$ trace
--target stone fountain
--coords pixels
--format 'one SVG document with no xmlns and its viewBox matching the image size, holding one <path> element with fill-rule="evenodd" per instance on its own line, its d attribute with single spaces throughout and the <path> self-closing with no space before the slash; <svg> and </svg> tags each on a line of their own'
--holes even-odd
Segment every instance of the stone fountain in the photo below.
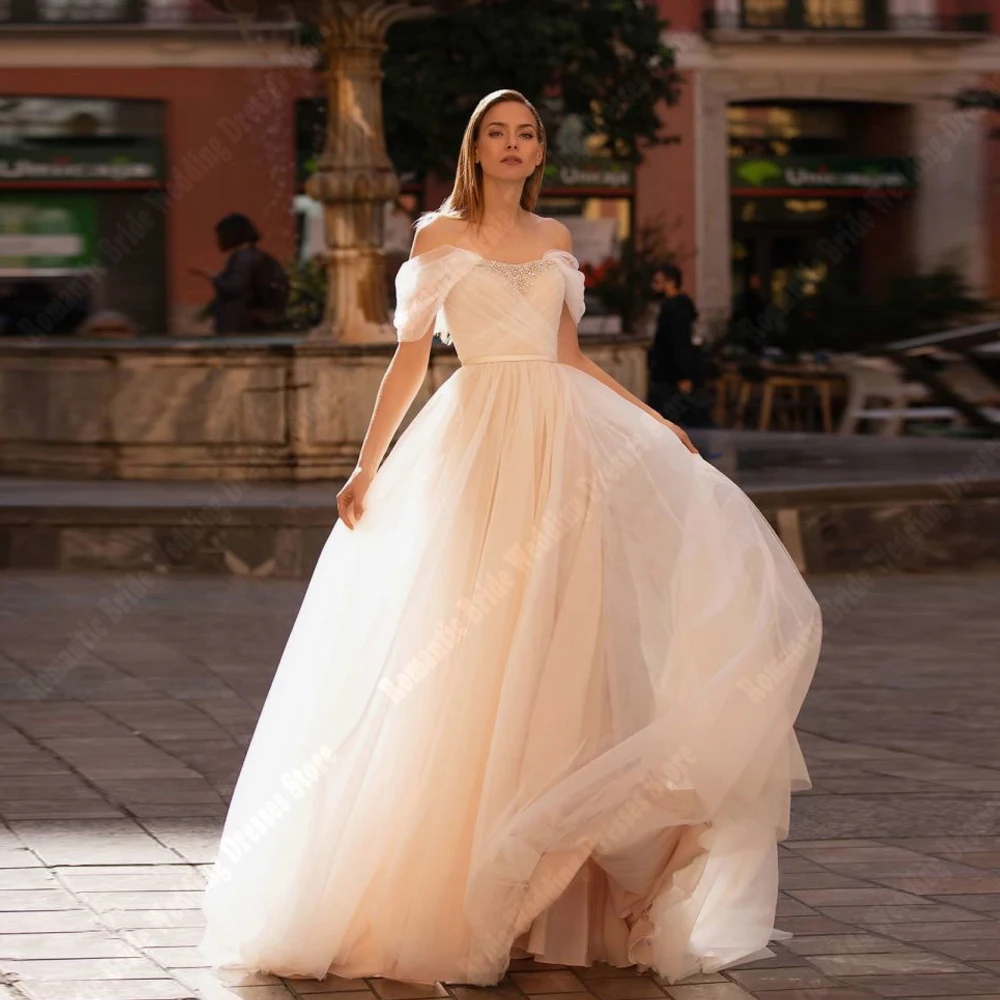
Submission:
<svg viewBox="0 0 1000 1000">
<path fill-rule="evenodd" d="M 307 481 L 344 478 L 353 468 L 394 342 L 382 249 L 383 206 L 398 193 L 398 182 L 387 154 L 383 126 L 380 59 L 389 25 L 476 0 L 299 0 L 294 4 L 249 0 L 210 0 L 215 6 L 248 22 L 287 17 L 289 6 L 318 25 L 323 42 L 329 93 L 328 123 L 324 149 L 307 191 L 324 204 L 328 259 L 328 294 L 323 321 L 309 334 L 205 338 L 145 337 L 113 342 L 72 338 L 7 338 L 0 342 L 0 474 L 74 479 Z M 640 395 L 645 389 L 645 339 L 614 336 L 588 339 L 587 353 L 616 379 Z M 458 364 L 452 348 L 433 348 L 427 377 L 411 416 Z"/>
<path fill-rule="evenodd" d="M 352 344 L 384 342 L 395 338 L 389 313 L 383 245 L 383 207 L 399 193 L 399 183 L 386 150 L 383 120 L 380 64 L 388 28 L 398 21 L 428 16 L 449 6 L 449 0 L 433 3 L 416 0 L 300 0 L 289 5 L 297 14 L 316 23 L 323 41 L 328 91 L 327 133 L 315 173 L 307 180 L 306 193 L 324 205 L 328 276 L 325 315 L 310 337 Z M 278 5 L 267 0 L 209 0 L 217 8 L 245 19 L 268 16 Z"/>
</svg>

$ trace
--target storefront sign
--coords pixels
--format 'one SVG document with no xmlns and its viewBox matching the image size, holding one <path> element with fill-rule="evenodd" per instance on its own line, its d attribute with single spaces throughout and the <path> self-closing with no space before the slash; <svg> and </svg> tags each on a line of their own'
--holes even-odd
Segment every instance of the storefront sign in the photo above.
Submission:
<svg viewBox="0 0 1000 1000">
<path fill-rule="evenodd" d="M 70 268 L 90 265 L 96 260 L 97 229 L 97 214 L 93 196 L 82 195 L 42 195 L 27 197 L 10 195 L 0 199 L 0 269 L 28 270 L 46 268 Z"/>
<path fill-rule="evenodd" d="M 749 158 L 730 161 L 730 182 L 733 193 L 784 194 L 791 192 L 826 191 L 864 191 L 875 189 L 915 190 L 916 186 L 914 162 L 906 157 L 871 157 L 831 156 L 827 157 Z"/>
<path fill-rule="evenodd" d="M 0 3 L 0 24 L 52 25 L 57 26 L 98 24 L 139 23 L 146 19 L 146 0 L 6 0 Z"/>
<path fill-rule="evenodd" d="M 576 188 L 587 189 L 609 189 L 622 193 L 630 192 L 634 185 L 634 172 L 631 164 L 611 159 L 593 158 L 575 162 L 547 163 L 545 171 L 545 188 L 572 189 Z"/>
<path fill-rule="evenodd" d="M 16 182 L 76 182 L 127 183 L 148 182 L 151 186 L 163 178 L 163 158 L 158 143 L 146 141 L 141 143 L 98 145 L 88 147 L 50 146 L 0 146 L 0 184 Z"/>
</svg>

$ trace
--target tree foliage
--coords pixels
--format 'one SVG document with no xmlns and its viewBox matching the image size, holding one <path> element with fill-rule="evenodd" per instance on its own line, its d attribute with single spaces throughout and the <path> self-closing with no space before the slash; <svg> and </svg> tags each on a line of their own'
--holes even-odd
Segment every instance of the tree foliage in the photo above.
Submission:
<svg viewBox="0 0 1000 1000">
<path fill-rule="evenodd" d="M 388 31 L 388 49 L 383 59 L 385 124 L 389 151 L 398 173 L 421 177 L 432 171 L 446 175 L 453 171 L 461 137 L 471 111 L 483 95 L 502 88 L 518 89 L 540 109 L 549 132 L 561 114 L 579 115 L 586 132 L 605 136 L 605 145 L 620 159 L 638 163 L 644 145 L 673 141 L 662 130 L 660 102 L 676 103 L 681 79 L 674 68 L 673 51 L 660 40 L 665 27 L 652 0 L 480 0 L 476 4 L 448 5 L 446 12 L 427 19 L 397 23 Z"/>
</svg>

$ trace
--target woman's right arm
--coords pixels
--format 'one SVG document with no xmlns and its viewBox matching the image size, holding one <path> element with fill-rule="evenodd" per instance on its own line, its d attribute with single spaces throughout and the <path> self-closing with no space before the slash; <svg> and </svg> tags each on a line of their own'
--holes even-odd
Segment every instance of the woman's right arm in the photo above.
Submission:
<svg viewBox="0 0 1000 1000">
<path fill-rule="evenodd" d="M 352 530 L 364 508 L 364 496 L 399 426 L 420 389 L 426 376 L 433 336 L 433 317 L 421 337 L 399 342 L 380 384 L 372 414 L 360 451 L 356 466 L 346 484 L 337 495 L 338 514 Z M 411 252 L 411 257 L 432 249 L 443 239 L 433 223 L 416 233 Z"/>
<path fill-rule="evenodd" d="M 347 482 L 337 495 L 338 514 L 352 530 L 363 512 L 365 495 L 396 431 L 423 383 L 427 370 L 432 339 L 432 325 L 420 340 L 399 343 L 380 384 L 369 425 L 365 434 L 357 462 Z"/>
<path fill-rule="evenodd" d="M 399 343 L 380 384 L 370 422 L 364 438 L 357 463 L 357 467 L 366 471 L 373 477 L 381 463 L 392 439 L 423 383 L 427 371 L 432 337 L 429 329 L 427 334 L 419 340 Z"/>
</svg>

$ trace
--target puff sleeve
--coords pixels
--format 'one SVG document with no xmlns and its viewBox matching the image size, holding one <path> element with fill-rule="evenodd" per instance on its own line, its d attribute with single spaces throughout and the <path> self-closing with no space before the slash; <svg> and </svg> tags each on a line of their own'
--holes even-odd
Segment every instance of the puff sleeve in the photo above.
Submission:
<svg viewBox="0 0 1000 1000">
<path fill-rule="evenodd" d="M 451 343 L 450 334 L 446 327 L 442 306 L 449 292 L 471 263 L 466 255 L 457 254 L 452 247 L 440 247 L 408 259 L 398 269 L 395 281 L 396 301 L 393 322 L 399 342 L 420 340 L 433 325 L 433 331 L 441 336 L 442 341 L 447 344 Z"/>
<path fill-rule="evenodd" d="M 585 312 L 585 303 L 584 294 L 585 278 L 577 259 L 573 254 L 567 251 L 557 250 L 550 253 L 559 266 L 564 278 L 565 286 L 565 300 L 574 322 L 578 325 Z"/>
</svg>

